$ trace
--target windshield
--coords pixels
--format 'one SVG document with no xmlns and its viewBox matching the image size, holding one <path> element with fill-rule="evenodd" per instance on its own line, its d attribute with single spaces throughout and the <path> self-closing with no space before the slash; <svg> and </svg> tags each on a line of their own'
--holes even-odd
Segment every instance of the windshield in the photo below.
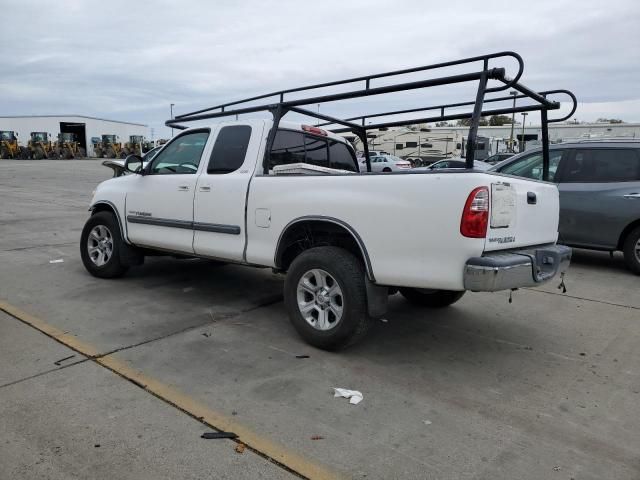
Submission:
<svg viewBox="0 0 640 480">
<path fill-rule="evenodd" d="M 0 139 L 5 140 L 14 140 L 15 138 L 14 132 L 12 131 L 0 131 Z"/>
<path fill-rule="evenodd" d="M 143 136 L 130 136 L 130 143 L 142 143 L 143 139 Z"/>
<path fill-rule="evenodd" d="M 60 136 L 61 140 L 65 142 L 73 142 L 74 140 L 74 136 L 76 136 L 72 133 L 61 133 Z"/>
<path fill-rule="evenodd" d="M 116 136 L 114 135 L 102 135 L 102 139 L 103 143 L 111 144 L 116 142 Z"/>
<path fill-rule="evenodd" d="M 42 142 L 47 141 L 49 135 L 45 132 L 31 132 L 31 137 L 33 141 Z"/>
</svg>

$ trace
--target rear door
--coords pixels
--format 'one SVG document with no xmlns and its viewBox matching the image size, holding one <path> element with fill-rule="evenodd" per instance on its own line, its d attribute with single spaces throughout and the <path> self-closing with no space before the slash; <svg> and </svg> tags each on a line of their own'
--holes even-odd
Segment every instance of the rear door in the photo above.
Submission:
<svg viewBox="0 0 640 480">
<path fill-rule="evenodd" d="M 559 174 L 561 202 L 560 233 L 560 241 L 573 245 L 610 249 L 615 249 L 623 229 L 630 223 L 640 217 L 640 201 L 633 194 L 640 194 L 640 156 L 637 149 L 612 146 L 599 148 L 586 146 L 574 149 L 563 166 Z"/>
<path fill-rule="evenodd" d="M 128 237 L 134 244 L 187 253 L 193 253 L 193 210 L 194 194 L 198 176 L 199 165 L 209 136 L 209 129 L 200 129 L 186 132 L 174 138 L 153 160 L 147 169 L 147 175 L 136 175 L 131 188 L 126 197 L 126 220 Z"/>
<path fill-rule="evenodd" d="M 194 234 L 193 245 L 195 254 L 231 260 L 242 261 L 245 243 L 245 213 L 246 201 L 250 180 L 256 167 L 264 127 L 262 123 L 224 125 L 218 130 L 206 168 L 198 179 L 194 203 Z"/>
</svg>

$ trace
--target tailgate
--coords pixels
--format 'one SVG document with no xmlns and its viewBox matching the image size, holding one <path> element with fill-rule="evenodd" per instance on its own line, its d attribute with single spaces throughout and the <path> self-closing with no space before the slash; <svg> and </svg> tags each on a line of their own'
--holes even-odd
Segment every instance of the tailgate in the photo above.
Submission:
<svg viewBox="0 0 640 480">
<path fill-rule="evenodd" d="M 555 243 L 558 235 L 559 207 L 559 193 L 555 184 L 495 175 L 491 177 L 490 196 L 491 200 L 489 225 L 485 243 L 485 251 L 492 251 L 527 246 Z"/>
</svg>

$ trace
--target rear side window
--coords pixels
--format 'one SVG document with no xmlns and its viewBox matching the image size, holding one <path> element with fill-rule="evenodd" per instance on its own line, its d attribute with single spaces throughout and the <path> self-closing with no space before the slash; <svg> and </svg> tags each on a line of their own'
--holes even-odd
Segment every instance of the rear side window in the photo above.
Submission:
<svg viewBox="0 0 640 480">
<path fill-rule="evenodd" d="M 333 140 L 329 140 L 329 146 L 330 162 L 331 168 L 339 169 L 357 172 L 355 160 L 351 151 L 345 144 Z"/>
<path fill-rule="evenodd" d="M 283 130 L 279 130 L 275 136 L 270 156 L 270 170 L 275 166 L 294 163 L 305 162 L 305 148 L 304 135 L 301 133 Z"/>
<path fill-rule="evenodd" d="M 640 179 L 640 158 L 637 152 L 629 149 L 608 148 L 610 149 L 576 149 L 574 155 L 568 161 L 566 166 L 563 170 L 562 182 L 577 183 L 596 183 L 617 182 L 636 181 Z"/>
<path fill-rule="evenodd" d="M 326 140 L 310 136 L 305 136 L 306 163 L 324 167 L 329 167 L 329 162 L 327 144 Z"/>
<path fill-rule="evenodd" d="M 232 172 L 240 168 L 244 162 L 251 135 L 251 127 L 244 125 L 224 126 L 218 134 L 215 142 L 207 169 L 207 173 L 212 174 L 223 174 Z"/>
<path fill-rule="evenodd" d="M 353 154 L 345 144 L 337 141 L 286 130 L 279 130 L 276 134 L 270 156 L 270 169 L 278 165 L 297 163 L 305 163 L 350 171 L 358 171 Z"/>
</svg>

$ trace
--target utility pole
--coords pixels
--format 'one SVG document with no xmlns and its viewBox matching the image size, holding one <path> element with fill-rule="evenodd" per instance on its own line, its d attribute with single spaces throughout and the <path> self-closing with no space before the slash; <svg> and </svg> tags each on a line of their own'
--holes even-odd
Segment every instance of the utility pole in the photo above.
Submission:
<svg viewBox="0 0 640 480">
<path fill-rule="evenodd" d="M 518 92 L 513 90 L 508 93 L 513 96 L 513 105 L 512 120 L 511 124 L 510 143 L 510 148 L 511 152 L 514 152 L 513 141 L 514 143 L 514 131 L 515 117 L 516 97 L 518 93 Z"/>
<path fill-rule="evenodd" d="M 525 141 L 524 137 L 525 133 L 525 129 L 526 117 L 528 114 L 527 112 L 523 112 L 522 114 L 523 118 L 522 125 L 522 131 L 521 146 L 521 150 L 519 151 L 523 152 L 525 149 Z"/>
<path fill-rule="evenodd" d="M 172 119 L 174 118 L 173 113 L 173 111 L 174 103 L 171 103 L 170 106 L 170 118 Z M 173 130 L 174 130 L 172 126 L 171 131 L 171 136 L 172 138 L 174 134 Z"/>
</svg>

